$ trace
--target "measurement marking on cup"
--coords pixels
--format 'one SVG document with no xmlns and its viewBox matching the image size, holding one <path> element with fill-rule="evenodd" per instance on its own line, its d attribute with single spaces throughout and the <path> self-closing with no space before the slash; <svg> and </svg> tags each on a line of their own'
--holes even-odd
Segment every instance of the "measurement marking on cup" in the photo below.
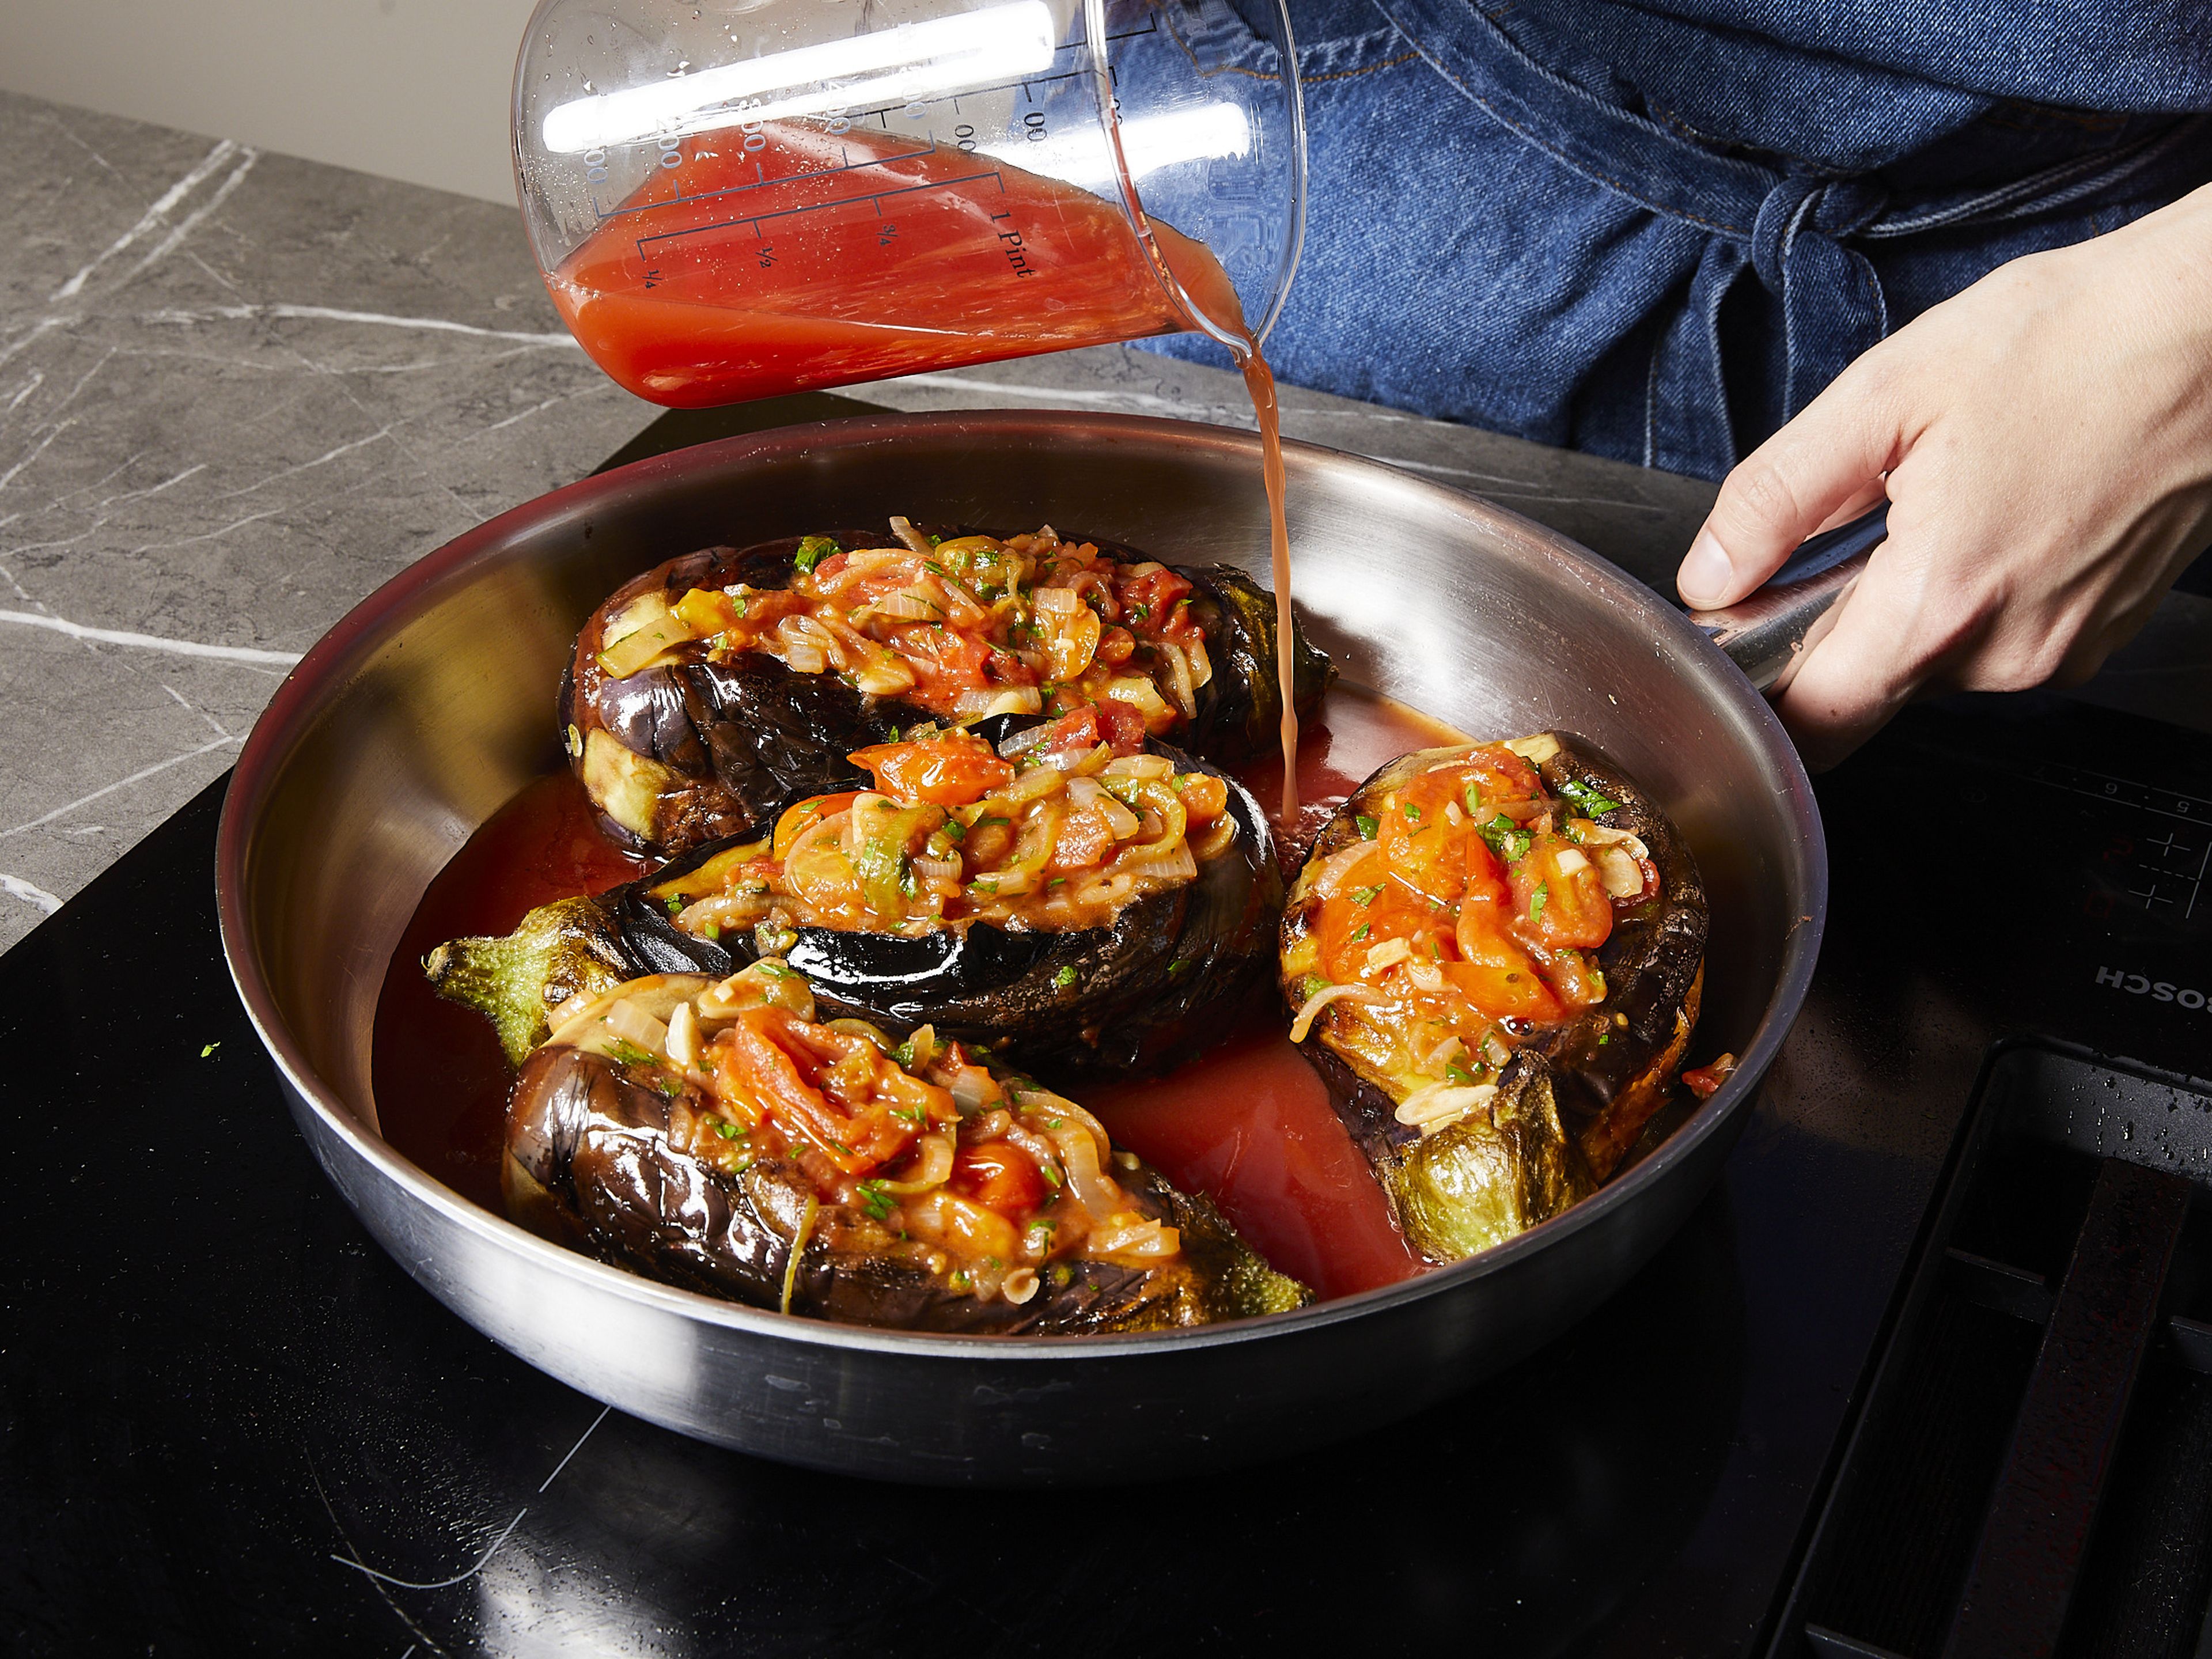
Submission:
<svg viewBox="0 0 2212 1659">
<path fill-rule="evenodd" d="M 791 208 L 774 210 L 682 229 L 652 234 L 636 238 L 636 246 L 641 258 L 647 256 L 647 245 L 749 224 L 757 229 L 765 222 L 864 204 L 872 204 L 880 217 L 884 200 L 927 191 L 950 189 L 971 183 L 988 180 L 996 183 L 1003 194 L 1006 188 L 1001 173 L 995 169 L 952 179 L 922 183 Z"/>
<path fill-rule="evenodd" d="M 841 148 L 841 154 L 848 157 L 843 164 L 765 179 L 764 172 L 758 184 L 733 185 L 686 196 L 679 191 L 672 196 L 651 202 L 603 210 L 594 209 L 599 221 L 714 200 L 749 192 L 766 187 L 793 185 L 907 161 L 926 158 L 934 152 L 928 145 L 913 151 L 851 161 L 848 149 Z"/>
</svg>

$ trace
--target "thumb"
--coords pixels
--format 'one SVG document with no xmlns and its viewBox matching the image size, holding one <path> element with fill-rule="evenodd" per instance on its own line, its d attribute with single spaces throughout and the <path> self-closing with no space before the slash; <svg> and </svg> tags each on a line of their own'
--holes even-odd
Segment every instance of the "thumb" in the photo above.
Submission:
<svg viewBox="0 0 2212 1659">
<path fill-rule="evenodd" d="M 1801 543 L 1828 524 L 1842 522 L 1883 497 L 1883 477 L 1901 447 L 1902 432 L 1874 392 L 1862 358 L 1801 412 L 1730 471 L 1678 571 L 1678 590 L 1693 609 L 1716 609 L 1741 601 L 1772 575 Z"/>
</svg>

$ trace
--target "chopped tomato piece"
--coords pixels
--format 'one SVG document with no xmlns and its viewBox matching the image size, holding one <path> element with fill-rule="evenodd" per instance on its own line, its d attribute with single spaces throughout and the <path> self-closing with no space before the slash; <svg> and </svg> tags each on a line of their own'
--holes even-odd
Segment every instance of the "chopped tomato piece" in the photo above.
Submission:
<svg viewBox="0 0 2212 1659">
<path fill-rule="evenodd" d="M 1003 1215 L 1023 1215 L 1036 1208 L 1046 1196 L 1046 1186 L 1033 1160 L 1019 1148 L 1002 1140 L 963 1146 L 957 1154 L 948 1185 L 958 1194 Z"/>
<path fill-rule="evenodd" d="M 781 861 L 788 853 L 791 847 L 805 830 L 823 819 L 848 808 L 860 792 L 847 791 L 808 799 L 793 805 L 781 815 L 775 830 L 771 848 L 771 856 Z"/>
<path fill-rule="evenodd" d="M 848 759 L 873 774 L 878 788 L 886 794 L 947 807 L 970 805 L 1014 780 L 1016 770 L 981 740 L 962 732 L 930 739 L 872 745 L 850 754 Z"/>
<path fill-rule="evenodd" d="M 1062 819 L 1048 868 L 1058 873 L 1093 867 L 1102 863 L 1112 854 L 1115 838 L 1106 814 L 1094 806 L 1081 806 L 1071 811 Z"/>
<path fill-rule="evenodd" d="M 1189 823 L 1194 826 L 1202 826 L 1219 817 L 1227 808 L 1227 787 L 1223 780 L 1207 774 L 1190 774 L 1180 780 L 1179 793 Z"/>
<path fill-rule="evenodd" d="M 1128 756 L 1141 752 L 1148 732 L 1142 711 L 1131 704 L 1109 697 L 1095 705 L 1098 739 L 1109 743 L 1116 756 Z"/>
<path fill-rule="evenodd" d="M 1117 625 L 1103 629 L 1094 655 L 1097 661 L 1109 666 L 1117 665 L 1127 660 L 1135 649 L 1134 635 L 1127 629 Z"/>
<path fill-rule="evenodd" d="M 1612 930 L 1614 914 L 1596 866 L 1581 849 L 1557 836 L 1539 836 L 1528 854 L 1511 866 L 1510 876 L 1516 933 L 1543 948 L 1595 949 L 1605 944 Z"/>
<path fill-rule="evenodd" d="M 1100 712 L 1095 705 L 1085 704 L 1056 719 L 1031 752 L 1042 757 L 1068 757 L 1086 752 L 1100 740 Z"/>
<path fill-rule="evenodd" d="M 1738 1059 L 1731 1053 L 1724 1053 L 1706 1066 L 1686 1070 L 1680 1075 L 1683 1083 L 1699 1101 L 1708 1099 L 1718 1091 L 1736 1067 Z"/>
<path fill-rule="evenodd" d="M 952 629 L 923 625 L 897 629 L 891 640 L 892 647 L 915 673 L 920 700 L 935 706 L 950 704 L 960 692 L 981 688 L 986 683 L 985 667 L 994 649 L 986 640 Z"/>
<path fill-rule="evenodd" d="M 1125 619 L 1139 631 L 1157 635 L 1170 626 L 1174 608 L 1188 596 L 1193 588 L 1190 581 L 1170 570 L 1163 568 L 1121 583 Z"/>
</svg>

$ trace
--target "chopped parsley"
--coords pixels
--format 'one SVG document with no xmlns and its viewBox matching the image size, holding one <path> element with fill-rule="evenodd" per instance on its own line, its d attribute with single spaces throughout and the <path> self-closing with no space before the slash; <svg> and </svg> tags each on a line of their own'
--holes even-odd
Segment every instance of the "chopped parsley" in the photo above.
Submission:
<svg viewBox="0 0 2212 1659">
<path fill-rule="evenodd" d="M 1349 896 L 1353 902 L 1364 908 L 1370 906 L 1383 890 L 1381 884 L 1352 890 Z"/>
<path fill-rule="evenodd" d="M 1514 862 L 1527 854 L 1533 837 L 1501 812 L 1479 828 L 1479 832 L 1484 841 L 1500 859 L 1509 863 Z"/>
<path fill-rule="evenodd" d="M 661 1073 L 650 1079 L 650 1086 L 665 1097 L 673 1099 L 683 1091 L 682 1081 Z"/>
<path fill-rule="evenodd" d="M 913 1066 L 915 1056 L 913 1042 L 910 1039 L 892 1049 L 892 1056 L 902 1068 L 909 1068 Z"/>
<path fill-rule="evenodd" d="M 1167 976 L 1173 977 L 1183 972 L 1188 966 L 1188 960 L 1182 958 L 1177 958 L 1171 961 L 1166 969 Z"/>
<path fill-rule="evenodd" d="M 1066 988 L 1074 985 L 1078 976 L 1076 969 L 1072 965 L 1066 965 L 1060 969 L 1054 976 L 1054 984 L 1061 988 Z"/>
<path fill-rule="evenodd" d="M 667 914 L 672 919 L 678 915 L 684 907 L 683 898 L 680 895 L 672 894 L 664 901 Z"/>
<path fill-rule="evenodd" d="M 747 1139 L 747 1133 L 734 1123 L 723 1120 L 716 1120 L 713 1126 L 715 1133 L 725 1139 L 734 1142 Z"/>
<path fill-rule="evenodd" d="M 793 977 L 793 971 L 781 963 L 763 959 L 757 964 L 762 972 L 770 977 L 779 979 Z"/>
<path fill-rule="evenodd" d="M 1422 816 L 1420 807 L 1416 804 L 1408 802 L 1402 806 L 1403 813 L 1409 822 L 1419 823 Z"/>
<path fill-rule="evenodd" d="M 1041 1176 L 1049 1186 L 1056 1189 L 1061 1186 L 1063 1179 L 1058 1169 L 1049 1163 L 1040 1163 L 1036 1166 Z"/>
<path fill-rule="evenodd" d="M 1588 783 L 1579 780 L 1570 780 L 1560 785 L 1559 793 L 1566 797 L 1594 818 L 1604 813 L 1618 810 L 1620 803 L 1608 798 Z"/>
<path fill-rule="evenodd" d="M 1352 942 L 1359 942 L 1367 939 L 1370 931 L 1370 924 L 1364 921 L 1348 936 Z"/>
<path fill-rule="evenodd" d="M 701 930 L 702 935 L 710 942 L 719 941 L 721 930 L 719 924 L 711 921 L 702 924 Z"/>
<path fill-rule="evenodd" d="M 1471 817 L 1480 813 L 1481 804 L 1481 793 L 1478 781 L 1470 779 L 1464 787 L 1462 799 L 1465 810 Z"/>
<path fill-rule="evenodd" d="M 1056 1287 L 1066 1287 L 1072 1280 L 1072 1271 L 1064 1264 L 1055 1264 L 1051 1270 L 1051 1279 Z"/>
<path fill-rule="evenodd" d="M 919 1127 L 925 1122 L 927 1115 L 924 1108 L 890 1108 L 890 1115 Z"/>
<path fill-rule="evenodd" d="M 963 842 L 967 832 L 967 827 L 956 818 L 948 818 L 943 827 L 945 834 L 955 842 Z"/>
<path fill-rule="evenodd" d="M 872 1218 L 880 1221 L 888 1219 L 896 1208 L 895 1201 L 880 1180 L 867 1180 L 857 1182 L 856 1192 L 863 1206 Z"/>
<path fill-rule="evenodd" d="M 220 1040 L 206 1043 L 200 1052 L 200 1057 L 204 1059 L 211 1057 L 221 1046 Z"/>
<path fill-rule="evenodd" d="M 1354 820 L 1357 830 L 1363 840 L 1372 841 L 1376 839 L 1378 832 L 1377 820 L 1367 815 L 1356 815 Z"/>
<path fill-rule="evenodd" d="M 1446 1078 L 1448 1081 L 1462 1085 L 1471 1085 L 1474 1081 L 1473 1074 L 1455 1061 L 1447 1066 Z"/>
<path fill-rule="evenodd" d="M 899 872 L 896 884 L 899 890 L 902 895 L 909 898 L 916 896 L 918 890 L 918 879 L 910 860 L 902 855 L 900 860 Z"/>
<path fill-rule="evenodd" d="M 884 740 L 888 744 L 897 744 L 901 739 L 901 729 L 895 725 L 888 729 Z"/>
<path fill-rule="evenodd" d="M 608 1051 L 611 1058 L 626 1066 L 653 1066 L 659 1063 L 653 1054 L 628 1039 L 617 1037 L 610 1044 Z"/>
<path fill-rule="evenodd" d="M 1539 918 L 1542 913 L 1548 900 L 1548 881 L 1539 881 L 1531 896 L 1528 913 L 1529 920 L 1533 921 Z"/>
<path fill-rule="evenodd" d="M 794 564 L 799 571 L 811 574 L 822 559 L 837 555 L 843 550 L 833 538 L 817 536 L 808 536 L 802 538 L 793 558 Z"/>
</svg>

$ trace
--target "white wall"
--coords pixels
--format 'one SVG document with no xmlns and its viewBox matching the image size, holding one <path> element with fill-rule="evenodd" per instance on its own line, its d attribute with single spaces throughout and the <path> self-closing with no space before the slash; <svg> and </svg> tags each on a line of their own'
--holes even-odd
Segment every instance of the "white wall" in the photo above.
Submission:
<svg viewBox="0 0 2212 1659">
<path fill-rule="evenodd" d="M 507 112 L 514 58 L 534 0 L 0 0 L 0 88 L 151 121 L 513 204 Z"/>
</svg>

